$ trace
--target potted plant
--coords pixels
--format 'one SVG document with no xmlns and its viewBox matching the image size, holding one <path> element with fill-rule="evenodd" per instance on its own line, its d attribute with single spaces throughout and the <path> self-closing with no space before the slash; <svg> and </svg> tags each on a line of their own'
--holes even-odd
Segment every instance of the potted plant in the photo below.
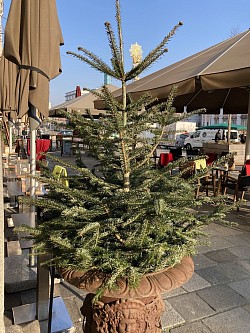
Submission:
<svg viewBox="0 0 250 333">
<path fill-rule="evenodd" d="M 54 179 L 46 179 L 49 189 L 48 195 L 36 201 L 43 213 L 35 229 L 28 228 L 29 234 L 35 239 L 35 248 L 38 254 L 51 253 L 51 259 L 48 263 L 56 266 L 66 280 L 80 288 L 84 288 L 90 292 L 83 307 L 83 314 L 88 317 L 84 332 L 161 332 L 160 317 L 163 307 L 161 293 L 180 286 L 192 276 L 194 267 L 191 255 L 195 253 L 197 244 L 201 241 L 202 227 L 212 221 L 224 219 L 225 209 L 221 198 L 205 197 L 194 198 L 197 176 L 187 179 L 180 173 L 171 171 L 186 163 L 186 157 L 171 163 L 166 167 L 160 169 L 155 165 L 154 152 L 157 146 L 161 142 L 165 126 L 185 117 L 176 115 L 172 103 L 176 89 L 174 88 L 167 101 L 160 104 L 148 94 L 134 101 L 126 93 L 126 84 L 135 78 L 166 52 L 165 46 L 181 24 L 177 24 L 158 46 L 151 51 L 143 60 L 126 73 L 124 66 L 123 49 L 119 0 L 116 0 L 116 16 L 118 31 L 118 43 L 109 22 L 105 24 L 112 56 L 110 67 L 97 56 L 84 48 L 79 48 L 80 54 L 72 52 L 68 53 L 121 82 L 122 97 L 120 101 L 114 99 L 107 86 L 103 86 L 101 93 L 93 92 L 105 101 L 107 109 L 105 115 L 97 121 L 89 114 L 89 118 L 84 118 L 76 112 L 68 115 L 72 129 L 76 130 L 89 148 L 89 152 L 98 162 L 98 172 L 89 169 L 82 164 L 71 166 L 77 170 L 78 176 L 69 177 L 69 187 Z M 210 203 L 215 209 L 208 215 L 201 214 L 198 209 L 204 203 Z M 64 166 L 69 166 L 61 161 Z"/>
</svg>

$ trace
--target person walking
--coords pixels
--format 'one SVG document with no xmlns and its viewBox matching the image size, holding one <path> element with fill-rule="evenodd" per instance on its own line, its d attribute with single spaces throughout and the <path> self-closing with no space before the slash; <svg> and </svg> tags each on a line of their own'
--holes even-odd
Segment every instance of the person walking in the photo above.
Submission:
<svg viewBox="0 0 250 333">
<path fill-rule="evenodd" d="M 240 142 L 244 144 L 246 141 L 246 135 L 244 131 L 240 136 Z"/>
<path fill-rule="evenodd" d="M 215 135 L 215 142 L 219 142 L 222 138 L 221 137 L 221 133 L 219 128 Z"/>
</svg>

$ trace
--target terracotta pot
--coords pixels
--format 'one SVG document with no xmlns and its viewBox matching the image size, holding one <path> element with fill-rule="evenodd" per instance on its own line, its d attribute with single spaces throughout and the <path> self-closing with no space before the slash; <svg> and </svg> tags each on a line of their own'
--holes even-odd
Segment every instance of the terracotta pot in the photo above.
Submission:
<svg viewBox="0 0 250 333">
<path fill-rule="evenodd" d="M 83 272 L 74 270 L 70 268 L 58 269 L 64 279 L 71 284 L 81 289 L 85 289 L 89 293 L 84 302 L 81 310 L 84 317 L 86 317 L 86 322 L 83 328 L 83 332 L 88 333 L 133 333 L 160 333 L 162 330 L 160 317 L 164 309 L 164 303 L 160 295 L 179 287 L 189 280 L 192 276 L 194 271 L 194 264 L 191 257 L 184 257 L 180 263 L 158 272 L 146 274 L 141 280 L 137 288 L 133 289 L 129 288 L 126 278 L 118 280 L 119 289 L 106 292 L 99 302 L 93 303 L 92 301 L 95 292 L 102 284 L 106 277 L 104 273 L 93 271 Z"/>
</svg>

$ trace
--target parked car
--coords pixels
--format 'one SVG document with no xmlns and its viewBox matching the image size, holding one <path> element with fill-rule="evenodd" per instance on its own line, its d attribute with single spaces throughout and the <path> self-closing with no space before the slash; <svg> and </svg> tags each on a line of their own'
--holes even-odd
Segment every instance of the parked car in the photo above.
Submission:
<svg viewBox="0 0 250 333">
<path fill-rule="evenodd" d="M 71 130 L 61 130 L 57 135 L 57 139 L 60 140 L 64 137 L 69 137 L 73 136 L 73 131 Z"/>
<path fill-rule="evenodd" d="M 189 136 L 189 133 L 183 133 L 176 136 L 175 146 L 182 147 L 184 147 L 184 143 L 185 139 Z"/>
</svg>

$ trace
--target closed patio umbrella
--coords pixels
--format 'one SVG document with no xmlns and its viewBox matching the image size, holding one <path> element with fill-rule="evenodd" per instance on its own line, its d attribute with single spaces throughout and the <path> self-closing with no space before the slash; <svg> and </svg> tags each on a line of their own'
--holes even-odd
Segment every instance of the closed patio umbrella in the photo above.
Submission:
<svg viewBox="0 0 250 333">
<path fill-rule="evenodd" d="M 17 110 L 19 119 L 29 111 L 31 135 L 31 174 L 35 175 L 35 142 L 36 130 L 40 124 L 40 120 L 41 116 L 48 117 L 49 93 L 49 81 L 61 73 L 61 66 L 59 46 L 63 44 L 63 39 L 57 13 L 56 4 L 56 0 L 13 0 L 11 4 L 5 30 L 4 56 L 19 67 L 17 81 L 18 101 Z M 34 196 L 35 190 L 35 181 L 31 186 L 31 196 Z"/>
<path fill-rule="evenodd" d="M 173 104 L 177 112 L 183 112 L 183 110 L 189 111 L 201 108 L 206 108 L 207 112 L 213 114 L 219 113 L 222 107 L 224 113 L 233 114 L 248 113 L 248 138 L 246 144 L 246 158 L 250 158 L 250 105 L 249 101 L 250 81 L 250 29 L 235 36 L 191 56 L 164 68 L 128 85 L 127 92 L 135 99 L 139 98 L 143 93 L 150 92 L 153 97 L 157 97 L 161 101 L 166 100 L 171 89 L 175 84 L 178 88 L 177 95 Z M 104 104 L 102 100 L 97 100 L 94 105 L 98 109 L 104 109 Z M 112 94 L 119 99 L 122 90 L 118 90 Z"/>
<path fill-rule="evenodd" d="M 0 109 L 2 113 L 4 124 L 8 124 L 9 130 L 9 152 L 12 153 L 12 128 L 17 118 L 16 88 L 16 84 L 18 69 L 17 65 L 13 63 L 8 60 L 2 55 L 0 62 Z"/>
<path fill-rule="evenodd" d="M 4 52 L 4 56 L 19 67 L 17 82 L 18 102 L 17 107 L 18 117 L 20 118 L 28 113 L 30 122 L 31 164 L 31 175 L 35 175 L 36 170 L 35 159 L 36 154 L 35 147 L 36 130 L 39 125 L 40 117 L 48 117 L 49 97 L 49 81 L 61 73 L 61 69 L 60 50 L 59 46 L 63 44 L 63 39 L 56 8 L 56 0 L 12 0 L 6 25 L 5 31 Z M 48 302 L 45 295 L 45 300 L 40 297 L 42 293 L 46 294 L 46 290 L 42 291 L 38 284 L 38 296 L 37 317 L 39 321 L 47 318 Z M 35 197 L 35 179 L 31 179 L 30 197 Z M 41 283 L 41 278 L 38 278 L 38 282 Z"/>
<path fill-rule="evenodd" d="M 77 85 L 76 88 L 75 98 L 82 96 L 81 95 L 81 89 L 79 85 Z"/>
</svg>

